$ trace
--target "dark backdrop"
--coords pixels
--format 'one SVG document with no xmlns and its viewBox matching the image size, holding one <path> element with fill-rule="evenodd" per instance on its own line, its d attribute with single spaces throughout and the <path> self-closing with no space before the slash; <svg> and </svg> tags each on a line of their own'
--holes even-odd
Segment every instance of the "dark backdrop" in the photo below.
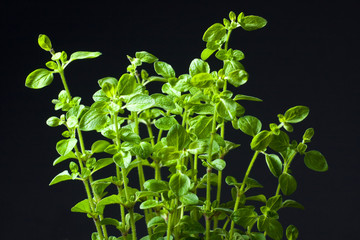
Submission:
<svg viewBox="0 0 360 240">
<path fill-rule="evenodd" d="M 68 164 L 52 167 L 52 162 L 57 156 L 55 145 L 60 138 L 61 129 L 50 129 L 45 123 L 46 119 L 55 114 L 50 99 L 55 98 L 61 85 L 58 77 L 50 87 L 36 91 L 23 87 L 27 74 L 37 68 L 43 67 L 50 56 L 36 45 L 38 34 L 43 33 L 50 37 L 56 50 L 64 50 L 69 54 L 77 50 L 99 51 L 104 54 L 98 59 L 73 62 L 66 71 L 73 95 L 82 96 L 84 103 L 91 104 L 91 95 L 98 88 L 97 80 L 106 76 L 120 77 L 128 64 L 126 55 L 133 56 L 136 51 L 146 50 L 172 65 L 178 75 L 187 72 L 191 60 L 198 57 L 206 44 L 201 40 L 203 32 L 213 23 L 222 21 L 230 10 L 240 13 L 259 15 L 269 20 L 266 28 L 255 32 L 234 31 L 229 47 L 241 49 L 247 57 L 242 61 L 251 77 L 248 82 L 237 91 L 262 98 L 264 103 L 244 103 L 248 113 L 259 117 L 265 125 L 276 121 L 276 115 L 295 105 L 306 105 L 312 109 L 307 120 L 295 127 L 298 139 L 307 127 L 315 128 L 315 136 L 308 148 L 321 151 L 327 158 L 330 170 L 325 173 L 316 173 L 307 169 L 299 157 L 294 163 L 294 175 L 298 181 L 298 189 L 293 198 L 305 205 L 305 211 L 293 209 L 284 210 L 280 220 L 286 225 L 293 223 L 300 229 L 300 239 L 355 239 L 358 233 L 359 162 L 358 158 L 359 132 L 359 99 L 358 22 L 355 1 L 183 1 L 171 2 L 145 1 L 104 1 L 95 2 L 35 1 L 5 1 L 1 6 L 2 56 L 1 81 L 1 204 L 2 228 L 1 235 L 3 239 L 48 239 L 57 240 L 90 239 L 90 231 L 95 231 L 91 221 L 81 214 L 71 213 L 70 208 L 85 197 L 81 183 L 66 182 L 49 188 L 48 182 Z M 248 158 L 247 152 L 249 140 L 230 133 L 226 137 L 243 145 L 229 157 L 227 174 L 237 176 L 243 175 Z M 255 164 L 260 173 L 253 172 L 251 176 L 265 184 L 274 180 L 267 171 L 263 160 Z"/>
</svg>

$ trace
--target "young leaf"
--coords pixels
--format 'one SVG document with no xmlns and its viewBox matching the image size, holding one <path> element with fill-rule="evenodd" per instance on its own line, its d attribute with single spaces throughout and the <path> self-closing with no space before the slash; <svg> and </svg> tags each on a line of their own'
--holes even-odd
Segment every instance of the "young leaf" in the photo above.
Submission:
<svg viewBox="0 0 360 240">
<path fill-rule="evenodd" d="M 206 60 L 217 50 L 213 50 L 206 48 L 202 51 L 201 55 L 201 59 L 205 61 Z"/>
<path fill-rule="evenodd" d="M 157 58 L 153 55 L 145 51 L 139 51 L 141 52 L 136 52 L 136 55 L 135 53 L 136 58 L 140 59 L 141 62 L 149 63 L 149 64 L 153 63 L 159 59 Z"/>
<path fill-rule="evenodd" d="M 130 164 L 132 158 L 130 152 L 125 152 L 121 151 L 113 156 L 113 160 L 116 164 L 117 165 L 121 168 L 127 169 Z"/>
<path fill-rule="evenodd" d="M 95 52 L 81 51 L 77 51 L 79 52 L 74 52 L 70 57 L 69 62 L 76 60 L 86 59 L 90 59 L 95 58 L 100 56 L 102 54 L 99 52 Z"/>
<path fill-rule="evenodd" d="M 97 153 L 104 152 L 104 151 L 110 144 L 108 141 L 104 140 L 99 140 L 95 142 L 94 142 L 91 147 L 91 152 L 93 153 Z"/>
<path fill-rule="evenodd" d="M 177 120 L 173 117 L 169 116 L 165 116 L 165 117 L 160 118 L 156 120 L 154 124 L 156 128 L 160 129 L 161 130 L 168 130 L 173 126 L 178 124 Z"/>
<path fill-rule="evenodd" d="M 88 199 L 85 199 L 83 200 L 78 203 L 73 207 L 71 208 L 71 212 L 88 213 L 92 213 L 90 206 L 89 201 Z"/>
<path fill-rule="evenodd" d="M 190 83 L 195 87 L 202 88 L 206 88 L 211 86 L 214 82 L 213 76 L 209 73 L 199 73 L 195 75 L 191 78 L 191 79 Z"/>
<path fill-rule="evenodd" d="M 52 45 L 50 40 L 49 37 L 44 34 L 40 34 L 38 38 L 38 43 L 40 47 L 46 51 L 50 51 L 52 49 Z"/>
<path fill-rule="evenodd" d="M 144 94 L 138 94 L 134 96 L 133 96 L 126 105 L 127 110 L 137 112 L 142 111 L 151 107 L 155 104 L 155 100 L 148 95 Z"/>
<path fill-rule="evenodd" d="M 237 113 L 237 109 L 238 105 L 237 104 L 234 100 L 225 98 L 220 98 L 220 101 L 217 103 L 216 108 L 217 112 L 219 115 L 220 116 L 226 120 L 231 121 L 235 119 Z"/>
<path fill-rule="evenodd" d="M 154 66 L 156 73 L 164 77 L 165 78 L 172 78 L 176 76 L 175 73 L 175 72 L 171 65 L 165 62 L 159 61 L 158 61 L 154 63 Z"/>
<path fill-rule="evenodd" d="M 51 117 L 46 121 L 46 124 L 51 127 L 55 127 L 59 126 L 62 122 L 61 121 L 58 117 L 53 117 L 55 116 Z"/>
<path fill-rule="evenodd" d="M 69 180 L 72 180 L 72 178 L 68 171 L 66 170 L 60 173 L 52 179 L 52 180 L 49 185 L 50 186 L 58 183 L 61 182 Z"/>
<path fill-rule="evenodd" d="M 254 137 L 254 136 L 258 134 L 261 130 L 262 125 L 260 120 L 257 118 L 252 116 L 246 115 L 248 116 L 244 116 L 238 119 L 238 126 L 240 130 L 246 134 Z"/>
<path fill-rule="evenodd" d="M 210 67 L 208 63 L 200 59 L 194 59 L 191 63 L 189 68 L 189 72 L 191 76 L 192 77 L 199 73 L 210 73 Z"/>
<path fill-rule="evenodd" d="M 51 84 L 53 80 L 53 72 L 46 69 L 41 68 L 36 70 L 35 70 L 28 75 L 25 82 L 25 86 L 34 89 L 40 89 L 47 86 Z"/>
<path fill-rule="evenodd" d="M 180 202 L 181 201 L 183 205 L 187 206 L 188 205 L 193 205 L 198 204 L 198 202 L 199 200 L 197 195 L 193 193 L 190 192 L 186 194 L 181 196 L 180 198 Z"/>
<path fill-rule="evenodd" d="M 297 183 L 294 177 L 288 173 L 282 173 L 279 178 L 279 181 L 281 190 L 284 194 L 285 195 L 290 195 L 295 191 L 297 187 Z"/>
<path fill-rule="evenodd" d="M 238 94 L 234 97 L 234 101 L 242 100 L 253 101 L 261 102 L 262 100 L 256 97 L 245 95 Z"/>
<path fill-rule="evenodd" d="M 108 122 L 109 118 L 107 115 L 108 113 L 103 110 L 99 108 L 92 108 L 84 114 L 80 121 L 79 126 L 80 130 L 83 131 L 87 131 L 98 130 L 104 127 L 107 122 Z"/>
<path fill-rule="evenodd" d="M 242 18 L 241 19 L 239 23 L 242 28 L 247 31 L 251 31 L 256 30 L 262 28 L 266 26 L 267 22 L 264 18 L 258 16 L 250 15 Z"/>
<path fill-rule="evenodd" d="M 190 131 L 194 133 L 198 138 L 198 139 L 202 139 L 207 138 L 211 135 L 212 126 L 213 119 L 214 118 L 201 115 L 200 116 L 193 118 L 191 122 L 190 123 Z"/>
<path fill-rule="evenodd" d="M 151 144 L 147 142 L 142 142 L 138 145 L 137 145 L 132 149 L 136 155 L 142 159 L 147 159 L 151 154 L 153 149 Z"/>
<path fill-rule="evenodd" d="M 239 69 L 240 70 L 236 70 L 229 73 L 228 78 L 229 83 L 236 87 L 238 87 L 246 83 L 248 79 L 248 74 L 245 70 Z"/>
<path fill-rule="evenodd" d="M 166 138 L 167 144 L 169 146 L 173 146 L 177 148 L 177 150 L 182 150 L 188 146 L 190 144 L 191 140 L 189 134 L 184 127 L 178 124 L 173 126 L 172 126 L 169 131 Z"/>
<path fill-rule="evenodd" d="M 282 206 L 282 197 L 281 195 L 277 195 L 275 196 L 274 196 L 268 199 L 266 203 L 266 207 L 270 210 L 275 211 L 279 210 Z"/>
<path fill-rule="evenodd" d="M 190 179 L 187 175 L 183 174 L 180 172 L 176 173 L 170 178 L 169 184 L 169 187 L 177 197 L 180 197 L 186 194 L 190 188 Z"/>
<path fill-rule="evenodd" d="M 296 106 L 289 109 L 285 112 L 284 117 L 286 123 L 296 123 L 300 122 L 306 118 L 309 113 L 309 108 L 305 106 Z"/>
<path fill-rule="evenodd" d="M 282 152 L 286 150 L 290 145 L 289 140 L 290 142 L 289 137 L 285 132 L 282 131 L 281 130 L 279 135 L 273 135 L 273 137 L 271 142 L 269 145 L 270 148 L 277 152 Z"/>
<path fill-rule="evenodd" d="M 282 240 L 283 236 L 283 228 L 280 222 L 277 220 L 273 218 L 268 218 L 264 216 L 261 216 L 258 221 L 258 229 L 261 231 L 266 231 L 266 234 L 271 238 L 274 240 Z"/>
<path fill-rule="evenodd" d="M 136 85 L 136 79 L 133 75 L 126 73 L 125 72 L 120 78 L 118 82 L 117 89 L 117 95 L 121 96 L 122 95 L 127 95 L 131 94 L 135 91 Z"/>
<path fill-rule="evenodd" d="M 150 228 L 154 226 L 166 224 L 165 219 L 162 217 L 160 216 L 156 216 L 151 219 L 150 220 L 147 224 L 147 227 Z"/>
<path fill-rule="evenodd" d="M 77 143 L 77 139 L 73 138 L 69 139 L 65 139 L 61 140 L 57 143 L 56 148 L 57 152 L 62 156 L 66 155 L 67 154 L 71 151 L 72 151 L 75 146 Z"/>
<path fill-rule="evenodd" d="M 297 228 L 293 225 L 289 225 L 286 230 L 286 236 L 288 240 L 296 240 L 298 238 L 299 232 Z"/>
<path fill-rule="evenodd" d="M 262 130 L 264 131 L 259 132 L 252 140 L 250 145 L 252 150 L 259 151 L 263 151 L 271 143 L 273 135 L 272 132 L 266 130 Z"/>
<path fill-rule="evenodd" d="M 149 179 L 151 180 L 147 180 L 144 184 L 144 188 L 150 191 L 155 192 L 161 192 L 168 191 L 169 189 L 168 183 L 162 180 L 161 180 Z"/>
<path fill-rule="evenodd" d="M 266 154 L 265 156 L 267 165 L 270 171 L 275 177 L 279 177 L 281 175 L 282 171 L 282 167 L 283 167 L 282 163 L 280 159 L 277 155 L 273 154 Z"/>
<path fill-rule="evenodd" d="M 246 229 L 247 229 L 247 227 L 251 226 L 257 221 L 258 215 L 254 210 L 253 208 L 239 208 L 238 210 L 234 211 L 231 215 L 231 219 L 237 224 L 241 226 Z"/>
<path fill-rule="evenodd" d="M 218 23 L 215 23 L 207 29 L 203 36 L 203 41 L 208 42 L 213 42 L 221 40 L 225 37 L 226 32 L 226 28 L 222 24 Z"/>
<path fill-rule="evenodd" d="M 161 204 L 156 200 L 151 199 L 147 200 L 141 203 L 139 207 L 141 209 L 148 209 L 156 207 L 157 207 Z"/>
<path fill-rule="evenodd" d="M 306 129 L 306 130 L 303 136 L 303 141 L 306 143 L 310 142 L 314 134 L 314 130 L 313 128 L 310 128 Z"/>
<path fill-rule="evenodd" d="M 304 162 L 307 167 L 312 170 L 319 172 L 324 172 L 328 170 L 328 166 L 327 162 L 325 158 L 320 152 L 315 150 L 311 150 L 311 151 L 305 153 Z"/>
<path fill-rule="evenodd" d="M 222 171 L 226 166 L 226 162 L 224 160 L 220 159 L 216 159 L 212 161 L 210 165 L 215 169 L 218 171 Z"/>
</svg>

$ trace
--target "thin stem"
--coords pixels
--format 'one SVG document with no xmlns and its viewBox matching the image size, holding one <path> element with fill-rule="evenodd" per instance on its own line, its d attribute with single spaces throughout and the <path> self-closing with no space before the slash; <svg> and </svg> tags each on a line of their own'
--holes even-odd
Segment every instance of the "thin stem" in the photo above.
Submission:
<svg viewBox="0 0 360 240">
<path fill-rule="evenodd" d="M 237 197 L 236 199 L 234 208 L 234 212 L 238 209 L 241 198 L 243 194 L 247 179 L 248 179 L 249 175 L 257 157 L 259 153 L 259 151 L 255 151 L 255 152 L 250 163 L 246 172 L 240 189 L 238 189 L 237 193 Z M 234 221 L 232 221 L 231 224 L 230 230 L 230 234 L 229 239 L 232 240 L 234 231 Z"/>
</svg>

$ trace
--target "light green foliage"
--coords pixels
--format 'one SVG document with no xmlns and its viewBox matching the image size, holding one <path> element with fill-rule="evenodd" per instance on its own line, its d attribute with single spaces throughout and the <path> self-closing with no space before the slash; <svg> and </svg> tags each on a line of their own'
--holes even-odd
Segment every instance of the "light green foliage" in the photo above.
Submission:
<svg viewBox="0 0 360 240">
<path fill-rule="evenodd" d="M 98 80 L 99 89 L 93 94 L 94 103 L 90 106 L 82 105 L 80 97 L 71 95 L 65 76 L 65 68 L 75 60 L 93 59 L 102 56 L 100 52 L 77 51 L 69 55 L 63 51 L 56 52 L 48 36 L 41 34 L 38 39 L 38 45 L 52 56 L 45 64 L 47 68 L 39 68 L 29 74 L 25 81 L 25 86 L 34 89 L 44 88 L 52 83 L 59 76 L 64 88 L 52 102 L 56 111 L 60 113 L 47 119 L 46 125 L 65 128 L 55 145 L 59 156 L 52 165 L 68 166 L 68 170 L 64 170 L 53 178 L 49 185 L 75 180 L 83 183 L 87 198 L 74 205 L 72 212 L 84 213 L 95 222 L 96 232 L 91 235 L 91 240 L 134 240 L 139 239 L 136 229 L 136 221 L 143 219 L 147 225 L 148 235 L 140 238 L 144 240 L 201 239 L 251 240 L 280 239 L 297 240 L 299 232 L 294 225 L 288 226 L 285 233 L 279 215 L 279 210 L 288 207 L 303 209 L 301 204 L 289 198 L 297 189 L 297 179 L 301 181 L 305 173 L 298 174 L 291 167 L 292 160 L 299 156 L 304 158 L 304 163 L 308 168 L 317 172 L 323 172 L 329 169 L 325 158 L 318 150 L 310 150 L 309 144 L 314 136 L 314 129 L 308 128 L 297 142 L 289 137 L 295 129 L 293 125 L 304 121 L 309 113 L 309 107 L 295 106 L 278 115 L 278 123 L 263 124 L 257 117 L 245 114 L 246 101 L 262 102 L 260 98 L 243 94 L 241 86 L 252 80 L 241 62 L 246 56 L 241 50 L 229 48 L 230 36 L 235 29 L 252 31 L 263 28 L 268 22 L 262 17 L 229 12 L 229 18 L 210 26 L 201 37 L 206 45 L 200 57 L 191 61 L 187 73 L 178 75 L 170 64 L 145 51 L 136 52 L 134 57 L 128 55 L 129 64 L 126 72 L 116 77 L 104 77 Z M 237 176 L 223 176 L 224 169 L 237 167 L 237 161 L 247 162 L 245 158 L 235 154 L 232 160 L 226 155 L 241 145 L 244 149 L 249 147 L 253 154 L 246 169 L 237 169 Z M 274 177 L 274 182 L 264 185 L 251 177 L 255 167 L 263 166 L 257 170 Z M 106 217 L 109 204 L 119 206 L 119 219 Z M 272 188 L 274 194 L 253 193 L 253 188 Z M 220 69 L 212 69 L 207 61 L 211 57 L 220 62 Z M 120 232 L 115 236 L 108 236 L 107 228 L 115 228 Z M 162 86 L 156 91 L 147 85 L 157 81 Z M 233 200 L 226 202 L 220 197 L 228 193 Z M 264 155 L 263 162 L 255 165 L 258 155 Z M 226 193 L 222 187 L 224 182 L 232 189 Z M 88 132 L 93 132 L 91 140 L 85 142 Z M 235 135 L 231 141 L 224 136 Z M 150 65 L 153 71 L 145 70 Z"/>
</svg>

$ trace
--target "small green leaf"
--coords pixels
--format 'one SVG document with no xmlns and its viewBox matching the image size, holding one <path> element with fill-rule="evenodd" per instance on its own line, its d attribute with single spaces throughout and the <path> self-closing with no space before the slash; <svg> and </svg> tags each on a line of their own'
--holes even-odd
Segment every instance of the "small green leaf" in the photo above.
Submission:
<svg viewBox="0 0 360 240">
<path fill-rule="evenodd" d="M 149 64 L 153 63 L 159 59 L 157 58 L 153 55 L 145 51 L 139 51 L 141 52 L 136 52 L 136 55 L 135 53 L 136 58 L 140 59 L 141 62 L 149 63 Z"/>
<path fill-rule="evenodd" d="M 158 61 L 154 63 L 154 66 L 156 73 L 164 77 L 165 78 L 172 78 L 176 76 L 175 73 L 175 72 L 171 65 L 165 62 L 159 61 Z"/>
<path fill-rule="evenodd" d="M 150 228 L 154 226 L 166 224 L 165 219 L 162 217 L 160 216 L 156 216 L 151 219 L 150 220 L 147 224 L 147 227 Z"/>
<path fill-rule="evenodd" d="M 213 50 L 206 48 L 202 51 L 201 55 L 201 59 L 205 61 L 206 60 L 217 50 Z"/>
<path fill-rule="evenodd" d="M 107 205 L 116 204 L 122 204 L 122 203 L 121 199 L 119 195 L 111 195 L 109 196 L 104 198 L 99 201 L 96 206 L 96 210 L 95 211 L 100 213 L 101 215 L 103 211 L 105 206 Z"/>
<path fill-rule="evenodd" d="M 270 143 L 271 143 L 273 136 L 272 132 L 265 130 L 264 130 L 260 132 L 252 139 L 251 145 L 251 149 L 257 151 L 261 151 L 265 150 Z"/>
<path fill-rule="evenodd" d="M 69 180 L 72 180 L 72 178 L 68 171 L 66 170 L 60 173 L 52 179 L 52 180 L 49 185 L 50 186 L 58 183 L 61 182 Z"/>
<path fill-rule="evenodd" d="M 266 234 L 271 238 L 274 240 L 282 240 L 283 236 L 283 228 L 280 222 L 277 220 L 273 218 L 268 218 L 264 216 L 262 216 L 259 218 L 258 225 L 258 229 L 261 231 L 266 231 Z"/>
<path fill-rule="evenodd" d="M 288 240 L 296 240 L 298 238 L 299 232 L 297 228 L 293 225 L 289 225 L 286 230 L 286 236 Z"/>
<path fill-rule="evenodd" d="M 242 132 L 243 132 L 248 135 L 253 136 L 253 137 L 258 134 L 261 130 L 262 125 L 260 120 L 257 118 L 252 116 L 246 115 L 248 116 L 244 116 L 238 119 L 238 126 Z"/>
<path fill-rule="evenodd" d="M 191 78 L 191 79 L 190 83 L 195 87 L 202 88 L 206 88 L 211 86 L 214 82 L 213 76 L 209 73 L 199 73 L 195 75 Z"/>
<path fill-rule="evenodd" d="M 93 172 L 95 172 L 113 163 L 114 162 L 112 158 L 104 158 L 97 160 L 93 167 Z"/>
<path fill-rule="evenodd" d="M 144 184 L 144 188 L 150 191 L 155 192 L 161 192 L 168 191 L 169 189 L 168 183 L 162 180 L 161 180 L 149 179 L 151 180 L 147 180 Z"/>
<path fill-rule="evenodd" d="M 296 188 L 297 188 L 297 184 L 296 180 L 293 176 L 288 173 L 282 173 L 279 178 L 280 188 L 284 195 L 290 195 L 295 192 Z"/>
<path fill-rule="evenodd" d="M 193 219 L 190 216 L 186 215 L 180 219 L 180 223 L 179 224 L 181 230 L 182 228 L 182 232 L 187 235 L 196 234 L 202 234 L 205 232 L 205 228 L 203 226 L 200 222 Z"/>
<path fill-rule="evenodd" d="M 72 151 L 75 146 L 77 143 L 77 139 L 73 138 L 69 139 L 64 139 L 59 141 L 56 146 L 56 149 L 59 154 L 63 156 L 67 154 Z"/>
<path fill-rule="evenodd" d="M 108 141 L 104 140 L 99 140 L 95 142 L 94 142 L 91 147 L 91 152 L 93 153 L 97 153 L 104 152 L 104 151 L 110 144 Z"/>
<path fill-rule="evenodd" d="M 127 95 L 131 94 L 135 91 L 136 85 L 136 79 L 134 76 L 127 73 L 124 73 L 120 78 L 118 82 L 117 89 L 117 93 L 119 96 L 123 95 Z"/>
<path fill-rule="evenodd" d="M 89 200 L 87 199 L 85 199 L 83 200 L 78 203 L 73 207 L 71 209 L 72 212 L 87 213 L 91 214 L 92 212 L 90 206 Z"/>
<path fill-rule="evenodd" d="M 225 37 L 226 33 L 226 29 L 223 25 L 219 23 L 215 23 L 207 29 L 203 36 L 203 41 L 208 42 L 213 42 L 221 40 Z"/>
<path fill-rule="evenodd" d="M 55 116 L 51 117 L 46 121 L 46 124 L 51 127 L 56 127 L 60 125 L 61 125 L 62 121 L 57 117 L 53 117 Z"/>
<path fill-rule="evenodd" d="M 146 159 L 149 158 L 153 150 L 152 145 L 150 143 L 146 142 L 142 142 L 138 145 L 137 145 L 132 149 L 136 155 L 142 159 Z"/>
<path fill-rule="evenodd" d="M 237 224 L 241 226 L 246 229 L 247 229 L 247 227 L 251 226 L 257 221 L 258 215 L 254 210 L 253 208 L 239 208 L 238 210 L 234 211 L 231 215 L 231 219 Z"/>
<path fill-rule="evenodd" d="M 190 178 L 186 175 L 179 172 L 171 176 L 169 183 L 169 187 L 177 197 L 180 197 L 184 195 L 189 191 L 190 187 Z"/>
<path fill-rule="evenodd" d="M 267 200 L 266 205 L 267 208 L 268 206 L 268 209 L 274 211 L 278 211 L 282 206 L 282 197 L 281 195 L 278 195 L 271 197 Z"/>
<path fill-rule="evenodd" d="M 86 59 L 90 59 L 95 58 L 100 56 L 101 54 L 100 52 L 96 52 L 82 51 L 77 51 L 79 52 L 74 52 L 70 57 L 69 62 L 76 60 Z"/>
<path fill-rule="evenodd" d="M 216 108 L 217 112 L 219 115 L 220 116 L 226 120 L 231 121 L 235 119 L 236 117 L 238 105 L 234 100 L 225 98 L 220 98 L 220 101 L 217 103 Z"/>
<path fill-rule="evenodd" d="M 113 160 L 120 168 L 124 168 L 124 169 L 128 168 L 131 162 L 132 158 L 130 152 L 126 152 L 120 151 L 120 152 L 116 154 L 113 156 Z"/>
<path fill-rule="evenodd" d="M 40 89 L 47 86 L 51 84 L 53 80 L 53 72 L 46 69 L 41 68 L 36 70 L 35 70 L 28 75 L 25 82 L 25 86 L 34 89 Z"/>
<path fill-rule="evenodd" d="M 270 171 L 275 177 L 279 177 L 281 175 L 283 166 L 281 161 L 279 157 L 277 155 L 273 154 L 266 154 L 265 156 L 267 165 Z"/>
<path fill-rule="evenodd" d="M 303 141 L 306 143 L 310 142 L 314 134 L 314 130 L 313 128 L 310 128 L 306 129 L 306 130 L 303 136 Z"/>
<path fill-rule="evenodd" d="M 285 132 L 282 131 L 281 130 L 279 135 L 273 135 L 273 137 L 271 142 L 269 145 L 270 148 L 277 152 L 282 152 L 286 150 L 290 145 L 289 140 L 290 142 L 289 137 Z"/>
<path fill-rule="evenodd" d="M 309 113 L 309 108 L 305 106 L 296 106 L 287 110 L 284 115 L 284 121 L 287 123 L 296 123 L 300 122 L 306 118 Z"/>
<path fill-rule="evenodd" d="M 325 158 L 320 152 L 315 150 L 311 150 L 311 151 L 305 153 L 304 162 L 307 167 L 312 170 L 319 172 L 324 172 L 328 170 L 328 166 L 327 162 Z"/>
<path fill-rule="evenodd" d="M 165 117 L 160 118 L 156 120 L 154 124 L 156 128 L 160 129 L 161 130 L 168 130 L 173 126 L 178 124 L 177 120 L 173 117 L 169 116 L 165 116 Z"/>
<path fill-rule="evenodd" d="M 38 43 L 40 47 L 46 51 L 50 51 L 52 49 L 52 45 L 50 40 L 49 37 L 44 34 L 40 34 L 38 38 Z"/>
<path fill-rule="evenodd" d="M 242 28 L 247 31 L 251 31 L 259 29 L 265 27 L 267 23 L 266 19 L 263 18 L 258 16 L 250 15 L 248 16 L 242 17 L 239 22 Z"/>
<path fill-rule="evenodd" d="M 226 166 L 226 162 L 224 160 L 220 159 L 216 159 L 212 161 L 210 165 L 215 169 L 218 171 L 222 171 Z"/>
<path fill-rule="evenodd" d="M 282 208 L 290 207 L 292 208 L 296 208 L 304 210 L 304 206 L 301 204 L 295 201 L 295 200 L 288 199 L 284 201 L 282 205 Z"/>
<path fill-rule="evenodd" d="M 248 74 L 245 70 L 239 69 L 240 70 L 236 70 L 229 73 L 228 78 L 228 82 L 233 85 L 233 86 L 238 87 L 246 83 L 248 79 Z"/>
<path fill-rule="evenodd" d="M 241 100 L 254 101 L 261 102 L 262 100 L 256 97 L 245 95 L 237 94 L 234 98 L 235 101 Z"/>
<path fill-rule="evenodd" d="M 169 146 L 173 146 L 177 148 L 177 150 L 182 150 L 187 147 L 190 143 L 191 141 L 189 133 L 188 133 L 184 127 L 178 124 L 173 126 L 172 126 L 169 131 L 166 138 L 167 144 Z"/>
<path fill-rule="evenodd" d="M 180 198 L 180 202 L 181 201 L 183 205 L 187 206 L 188 205 L 193 205 L 198 204 L 198 202 L 199 200 L 197 195 L 193 193 L 190 192 L 186 194 L 181 196 Z"/>
<path fill-rule="evenodd" d="M 208 63 L 200 59 L 194 59 L 191 63 L 189 68 L 189 72 L 191 76 L 192 77 L 199 73 L 210 73 L 210 67 Z"/>
<path fill-rule="evenodd" d="M 80 130 L 85 131 L 99 130 L 105 126 L 109 119 L 110 118 L 106 115 L 109 114 L 102 109 L 96 108 L 92 108 L 84 114 L 80 121 L 79 126 Z"/>
<path fill-rule="evenodd" d="M 139 207 L 139 208 L 145 210 L 143 209 L 148 209 L 157 207 L 161 204 L 156 200 L 150 199 L 148 200 L 147 200 L 141 203 Z"/>
<path fill-rule="evenodd" d="M 138 94 L 130 98 L 129 102 L 126 105 L 127 110 L 137 112 L 145 110 L 152 107 L 155 103 L 155 100 L 148 95 L 144 94 Z"/>
<path fill-rule="evenodd" d="M 208 117 L 203 115 L 201 115 L 192 119 L 190 123 L 190 131 L 194 133 L 198 138 L 199 139 L 204 139 L 209 137 L 211 133 L 212 129 L 212 125 L 213 119 L 212 117 Z"/>
</svg>

